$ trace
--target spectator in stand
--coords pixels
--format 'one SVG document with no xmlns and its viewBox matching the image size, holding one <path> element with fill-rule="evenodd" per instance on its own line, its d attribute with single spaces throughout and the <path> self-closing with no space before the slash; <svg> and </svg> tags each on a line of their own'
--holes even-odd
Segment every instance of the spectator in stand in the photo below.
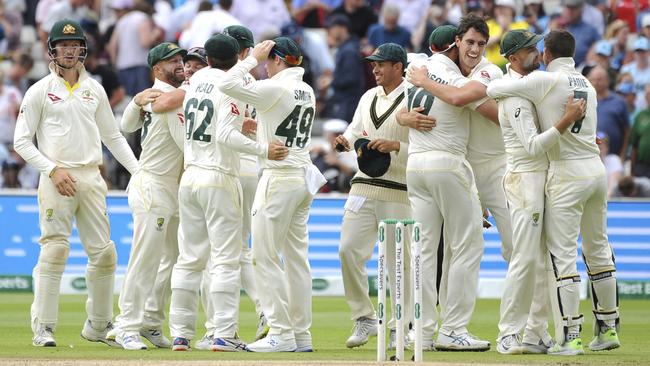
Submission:
<svg viewBox="0 0 650 366">
<path fill-rule="evenodd" d="M 425 21 L 421 23 L 417 30 L 412 34 L 411 43 L 414 47 L 414 52 L 424 53 L 430 56 L 432 54 L 429 46 L 428 39 L 429 35 L 439 26 L 452 24 L 448 20 L 448 12 L 446 4 L 446 0 L 433 0 L 432 4 L 429 9 Z"/>
<path fill-rule="evenodd" d="M 636 95 L 633 80 L 630 74 L 626 73 L 619 76 L 619 82 L 616 88 L 617 94 L 621 96 L 625 101 L 628 109 L 628 113 L 630 116 L 630 125 L 633 125 L 636 116 L 638 111 L 636 110 L 635 103 Z"/>
<path fill-rule="evenodd" d="M 609 153 L 609 139 L 606 133 L 598 131 L 597 136 L 602 142 L 598 145 L 600 152 L 600 157 L 605 167 L 607 177 L 608 197 L 611 197 L 614 189 L 623 175 L 623 163 L 618 155 Z"/>
<path fill-rule="evenodd" d="M 370 6 L 368 5 L 366 0 L 343 0 L 343 4 L 332 11 L 331 16 L 338 15 L 344 15 L 349 19 L 350 27 L 350 32 L 361 40 L 362 40 L 366 37 L 369 27 L 373 24 L 377 23 L 378 19 L 377 16 Z"/>
<path fill-rule="evenodd" d="M 604 38 L 612 43 L 613 47 L 613 52 L 611 60 L 611 66 L 618 71 L 622 66 L 627 53 L 627 46 L 629 31 L 627 23 L 621 20 L 615 20 L 608 25 Z"/>
<path fill-rule="evenodd" d="M 650 39 L 650 13 L 646 13 L 641 17 L 640 28 L 638 32 L 640 36 L 642 36 L 648 39 Z"/>
<path fill-rule="evenodd" d="M 105 91 L 109 99 L 110 106 L 114 110 L 119 103 L 123 101 L 126 94 L 125 90 L 119 79 L 117 74 L 113 68 L 109 65 L 104 63 L 100 63 L 95 46 L 89 42 L 88 43 L 85 64 L 86 71 L 90 74 L 90 76 L 101 84 Z"/>
<path fill-rule="evenodd" d="M 586 23 L 591 25 L 595 28 L 601 38 L 604 34 L 605 30 L 605 18 L 603 13 L 600 8 L 596 6 L 603 2 L 600 0 L 589 0 L 585 1 L 583 0 L 582 20 Z"/>
<path fill-rule="evenodd" d="M 255 38 L 259 40 L 272 38 L 280 34 L 281 27 L 290 21 L 290 15 L 284 0 L 238 0 L 233 3 L 231 14 L 245 26 L 251 30 Z"/>
<path fill-rule="evenodd" d="M 203 0 L 187 0 L 179 6 L 175 5 L 176 6 L 172 13 L 171 17 L 174 21 L 170 25 L 169 29 L 167 30 L 173 34 L 175 39 L 179 38 L 182 31 L 191 25 L 192 21 L 197 13 L 200 4 Z"/>
<path fill-rule="evenodd" d="M 321 188 L 321 193 L 336 191 L 344 193 L 349 192 L 351 180 L 358 169 L 357 162 L 357 156 L 355 150 L 339 153 L 331 148 L 336 144 L 335 139 L 345 131 L 348 125 L 346 121 L 335 119 L 330 119 L 324 123 L 323 130 L 326 140 L 324 144 L 312 148 L 310 152 L 311 158 L 314 164 L 322 173 L 328 182 Z"/>
<path fill-rule="evenodd" d="M 6 8 L 4 2 L 0 0 L 0 26 L 4 33 L 4 38 L 2 41 L 2 48 L 0 48 L 0 54 L 6 54 L 17 50 L 20 44 L 20 38 L 22 27 L 22 17 L 20 13 L 15 13 L 11 10 Z"/>
<path fill-rule="evenodd" d="M 361 57 L 359 40 L 355 35 L 350 33 L 350 22 L 345 15 L 333 15 L 328 22 L 328 43 L 331 47 L 338 48 L 335 57 L 335 65 L 333 75 L 330 80 L 320 79 L 323 84 L 319 86 L 321 90 L 331 88 L 331 96 L 327 99 L 324 116 L 331 118 L 342 119 L 350 124 L 359 100 L 365 89 L 364 69 Z"/>
<path fill-rule="evenodd" d="M 624 65 L 621 69 L 621 73 L 630 73 L 634 81 L 636 92 L 636 108 L 640 110 L 644 109 L 648 104 L 646 103 L 645 92 L 646 85 L 650 84 L 650 62 L 649 58 L 650 54 L 650 41 L 646 38 L 640 37 L 635 40 L 633 47 L 634 53 L 634 62 Z"/>
<path fill-rule="evenodd" d="M 405 28 L 399 25 L 399 20 L 401 16 L 400 8 L 391 4 L 385 4 L 382 11 L 383 24 L 379 23 L 373 25 L 369 28 L 367 38 L 368 38 L 368 42 L 374 49 L 385 43 L 396 43 L 409 50 L 412 50 L 411 41 L 411 33 Z"/>
<path fill-rule="evenodd" d="M 630 131 L 629 122 L 629 117 L 626 104 L 624 99 L 609 89 L 609 80 L 606 69 L 596 65 L 589 73 L 587 77 L 597 92 L 597 120 L 598 130 L 606 133 L 609 139 L 609 153 L 618 155 L 622 161 L 625 161 L 627 150 L 627 145 Z"/>
<path fill-rule="evenodd" d="M 634 121 L 630 139 L 630 145 L 632 146 L 631 165 L 631 174 L 634 176 L 650 177 L 650 85 L 647 85 L 645 91 L 645 96 L 648 103 L 648 107 L 638 113 Z"/>
<path fill-rule="evenodd" d="M 18 176 L 21 168 L 19 164 L 13 158 L 9 158 L 2 163 L 2 181 L 1 188 L 19 189 L 22 188 Z"/>
<path fill-rule="evenodd" d="M 34 60 L 28 53 L 20 52 L 13 55 L 11 59 L 11 65 L 4 79 L 4 83 L 12 86 L 18 89 L 22 95 L 24 94 L 30 85 L 29 79 L 27 77 L 34 65 Z"/>
<path fill-rule="evenodd" d="M 384 0 L 383 5 L 384 10 L 388 5 L 397 8 L 401 15 L 398 18 L 398 25 L 406 29 L 411 34 L 415 31 L 420 24 L 425 21 L 427 12 L 431 4 L 431 0 Z M 386 19 L 385 17 L 379 21 L 384 23 Z"/>
<path fill-rule="evenodd" d="M 487 44 L 486 51 L 486 56 L 488 60 L 501 68 L 505 68 L 507 61 L 501 54 L 500 49 L 501 40 L 504 34 L 510 30 L 523 29 L 527 29 L 529 25 L 524 21 L 515 21 L 516 9 L 516 4 L 514 0 L 496 0 L 494 4 L 494 18 L 488 19 L 487 23 L 490 37 Z"/>
<path fill-rule="evenodd" d="M 549 19 L 545 12 L 542 0 L 524 0 L 524 8 L 523 15 L 521 20 L 525 21 L 529 26 L 529 31 L 536 34 L 540 34 L 544 33 L 548 25 Z"/>
<path fill-rule="evenodd" d="M 241 22 L 228 12 L 232 8 L 233 0 L 219 0 L 219 7 L 213 8 L 212 4 L 208 1 L 202 1 L 199 6 L 198 12 L 191 24 L 190 27 L 183 31 L 179 40 L 179 45 L 183 48 L 187 49 L 195 47 L 203 47 L 207 40 L 214 34 L 221 33 L 223 29 L 231 25 L 241 25 Z"/>
<path fill-rule="evenodd" d="M 147 62 L 147 57 L 149 49 L 162 39 L 164 31 L 160 28 L 156 27 L 151 16 L 151 6 L 142 1 L 124 0 L 112 0 L 112 7 L 116 12 L 118 19 L 107 48 L 111 60 L 118 72 L 119 79 L 124 87 L 127 95 L 133 96 L 151 85 L 150 71 Z"/>
<path fill-rule="evenodd" d="M 314 33 L 304 29 L 297 24 L 292 22 L 284 26 L 281 31 L 282 35 L 293 39 L 301 48 L 303 56 L 303 64 L 307 58 L 310 68 L 305 72 L 311 71 L 311 76 L 316 85 L 312 85 L 317 94 L 317 100 L 324 93 L 316 87 L 320 84 L 320 79 L 331 79 L 334 68 L 334 61 L 326 42 L 323 38 Z"/>
<path fill-rule="evenodd" d="M 596 28 L 592 25 L 584 21 L 582 17 L 585 6 L 584 0 L 562 0 L 562 22 L 566 25 L 566 29 L 575 37 L 575 54 L 574 59 L 576 65 L 581 65 L 585 60 L 588 52 L 594 43 L 598 41 L 601 37 Z"/>
<path fill-rule="evenodd" d="M 0 82 L 0 144 L 7 146 L 13 145 L 13 139 L 17 117 L 22 99 L 22 95 L 18 89 L 10 85 L 6 85 Z M 4 71 L 0 70 L 0 80 L 4 80 Z"/>
<path fill-rule="evenodd" d="M 331 11 L 341 5 L 342 0 L 292 0 L 292 17 L 298 25 L 308 28 L 324 28 L 326 20 Z"/>
<path fill-rule="evenodd" d="M 650 198 L 650 178 L 645 177 L 641 177 L 625 176 L 620 179 L 617 185 L 612 193 L 612 197 L 640 198 Z"/>
<path fill-rule="evenodd" d="M 67 19 L 75 20 L 80 23 L 85 19 L 93 18 L 94 16 L 91 10 L 87 5 L 87 0 L 61 0 L 50 5 L 43 19 L 39 33 L 41 36 L 41 41 L 47 51 L 47 37 L 50 30 L 55 23 L 60 20 Z"/>
<path fill-rule="evenodd" d="M 613 53 L 613 46 L 609 41 L 605 40 L 599 40 L 594 46 L 594 51 L 593 60 L 594 64 L 601 67 L 606 70 L 609 80 L 609 88 L 613 90 L 616 85 L 616 81 L 618 77 L 618 71 L 611 66 L 611 57 Z"/>
</svg>

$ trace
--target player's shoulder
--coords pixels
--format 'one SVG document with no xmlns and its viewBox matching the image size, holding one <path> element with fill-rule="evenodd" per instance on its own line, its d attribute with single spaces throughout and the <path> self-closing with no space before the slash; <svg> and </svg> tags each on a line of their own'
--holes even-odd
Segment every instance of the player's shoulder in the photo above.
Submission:
<svg viewBox="0 0 650 366">
<path fill-rule="evenodd" d="M 478 80 L 486 85 L 493 80 L 499 79 L 503 77 L 503 72 L 501 68 L 489 61 L 487 58 L 483 57 L 479 63 L 472 71 L 470 75 L 471 79 Z"/>
</svg>

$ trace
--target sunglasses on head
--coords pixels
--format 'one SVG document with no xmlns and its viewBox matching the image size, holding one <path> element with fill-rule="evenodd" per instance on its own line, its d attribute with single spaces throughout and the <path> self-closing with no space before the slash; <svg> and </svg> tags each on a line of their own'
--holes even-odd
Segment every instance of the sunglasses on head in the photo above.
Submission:
<svg viewBox="0 0 650 366">
<path fill-rule="evenodd" d="M 296 66 L 300 65 L 302 62 L 303 57 L 302 56 L 298 57 L 291 55 L 285 54 L 280 51 L 276 48 L 274 47 L 271 51 L 273 55 L 277 56 L 281 59 L 287 63 L 291 65 Z"/>
</svg>

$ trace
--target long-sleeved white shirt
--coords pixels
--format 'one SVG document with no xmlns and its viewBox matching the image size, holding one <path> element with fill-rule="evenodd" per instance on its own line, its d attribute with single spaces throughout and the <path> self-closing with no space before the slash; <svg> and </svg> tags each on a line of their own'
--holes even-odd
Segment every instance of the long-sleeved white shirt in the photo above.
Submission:
<svg viewBox="0 0 650 366">
<path fill-rule="evenodd" d="M 185 129 L 183 112 L 181 108 L 164 113 L 153 113 L 150 104 L 144 107 L 142 119 L 140 113 L 141 108 L 132 100 L 126 108 L 121 121 L 121 129 L 125 132 L 133 132 L 141 128 L 141 142 L 142 150 L 139 162 L 140 168 L 150 173 L 161 176 L 180 177 L 183 163 L 183 150 Z M 156 78 L 153 88 L 166 92 L 173 92 L 176 88 Z"/>
<path fill-rule="evenodd" d="M 55 167 L 72 168 L 102 165 L 102 154 L 101 141 L 105 144 L 117 160 L 133 175 L 138 169 L 138 163 L 123 135 L 119 131 L 106 94 L 101 84 L 88 76 L 83 66 L 78 66 L 79 78 L 77 83 L 71 86 L 56 73 L 54 66 L 50 63 L 50 73 L 27 90 L 23 100 L 17 122 L 14 140 L 14 149 L 28 162 L 44 174 L 50 174 Z M 32 142 L 35 134 L 38 142 L 38 149 Z"/>
<path fill-rule="evenodd" d="M 554 126 L 540 134 L 537 112 L 533 103 L 523 97 L 509 97 L 498 100 L 500 125 L 507 158 L 507 170 L 513 172 L 547 171 L 549 162 L 546 153 L 552 146 L 558 142 L 561 134 Z M 504 78 L 506 80 L 516 80 L 523 77 L 507 65 L 508 72 Z"/>
<path fill-rule="evenodd" d="M 549 161 L 583 159 L 588 159 L 599 156 L 599 150 L 596 144 L 597 118 L 596 110 L 597 106 L 596 91 L 587 79 L 575 70 L 574 59 L 566 57 L 553 60 L 548 66 L 546 72 L 537 71 L 517 80 L 496 80 L 490 83 L 487 90 L 488 96 L 495 98 L 517 96 L 525 98 L 533 102 L 538 112 L 541 130 L 545 131 L 553 127 L 556 122 L 561 119 L 565 111 L 565 107 L 569 96 L 578 97 L 582 95 L 587 98 L 587 112 L 583 120 L 575 122 L 568 131 L 562 134 L 558 144 L 554 145 L 548 152 Z"/>
<path fill-rule="evenodd" d="M 259 142 L 265 145 L 273 141 L 278 140 L 285 143 L 289 150 L 289 155 L 282 161 L 271 161 L 265 158 L 260 160 L 261 166 L 265 168 L 302 168 L 311 164 L 309 153 L 309 148 L 311 141 L 311 131 L 315 113 L 315 97 L 313 89 L 301 80 L 305 70 L 301 67 L 293 67 L 282 70 L 272 77 L 267 79 L 245 84 L 243 80 L 250 70 L 257 66 L 257 61 L 254 57 L 250 56 L 229 70 L 225 75 L 218 87 L 224 93 L 239 101 L 250 104 L 256 108 L 258 120 L 257 135 Z"/>
</svg>

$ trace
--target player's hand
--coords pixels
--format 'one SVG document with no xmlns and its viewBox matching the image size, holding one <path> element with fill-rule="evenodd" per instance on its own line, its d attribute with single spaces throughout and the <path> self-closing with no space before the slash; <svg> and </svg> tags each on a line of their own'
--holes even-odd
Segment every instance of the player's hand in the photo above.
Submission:
<svg viewBox="0 0 650 366">
<path fill-rule="evenodd" d="M 257 122 L 251 118 L 247 118 L 245 117 L 243 122 L 242 129 L 241 133 L 247 136 L 255 134 L 257 130 Z"/>
<path fill-rule="evenodd" d="M 288 155 L 289 151 L 285 145 L 278 141 L 273 142 L 269 143 L 268 148 L 267 158 L 270 160 L 281 160 L 285 159 Z"/>
<path fill-rule="evenodd" d="M 407 69 L 406 77 L 407 75 L 407 81 L 414 85 L 418 87 L 422 87 L 427 80 L 429 80 L 428 74 L 428 70 L 426 66 L 422 66 L 418 67 L 414 66 Z"/>
<path fill-rule="evenodd" d="M 51 179 L 57 190 L 61 195 L 68 197 L 73 197 L 76 192 L 76 186 L 75 182 L 78 181 L 72 176 L 63 168 L 56 168 L 52 175 Z"/>
<path fill-rule="evenodd" d="M 379 138 L 381 139 L 374 139 L 369 142 L 367 146 L 371 149 L 377 150 L 383 153 L 388 153 L 392 151 L 399 151 L 400 147 L 399 141 L 389 140 Z"/>
<path fill-rule="evenodd" d="M 417 107 L 408 112 L 404 109 L 400 110 L 397 114 L 397 119 L 399 124 L 421 131 L 429 131 L 433 129 L 436 125 L 436 119 L 430 116 L 423 114 L 424 107 Z"/>
<path fill-rule="evenodd" d="M 583 99 L 579 99 L 573 100 L 573 96 L 569 96 L 568 99 L 565 112 L 565 116 L 572 121 L 576 121 L 584 117 L 586 112 L 586 101 Z"/>
<path fill-rule="evenodd" d="M 252 52 L 252 56 L 257 59 L 258 63 L 261 63 L 265 61 L 268 57 L 271 50 L 275 45 L 275 42 L 271 40 L 267 40 L 257 44 L 253 49 Z"/>
<path fill-rule="evenodd" d="M 340 152 L 345 151 L 350 151 L 351 147 L 349 141 L 342 135 L 338 135 L 340 136 L 337 136 L 334 142 L 334 146 L 332 146 L 333 149 Z M 340 148 L 341 146 L 343 149 L 342 151 Z"/>
<path fill-rule="evenodd" d="M 140 92 L 135 95 L 134 100 L 135 104 L 141 107 L 154 102 L 163 92 L 157 89 L 150 88 L 144 90 Z"/>
</svg>

